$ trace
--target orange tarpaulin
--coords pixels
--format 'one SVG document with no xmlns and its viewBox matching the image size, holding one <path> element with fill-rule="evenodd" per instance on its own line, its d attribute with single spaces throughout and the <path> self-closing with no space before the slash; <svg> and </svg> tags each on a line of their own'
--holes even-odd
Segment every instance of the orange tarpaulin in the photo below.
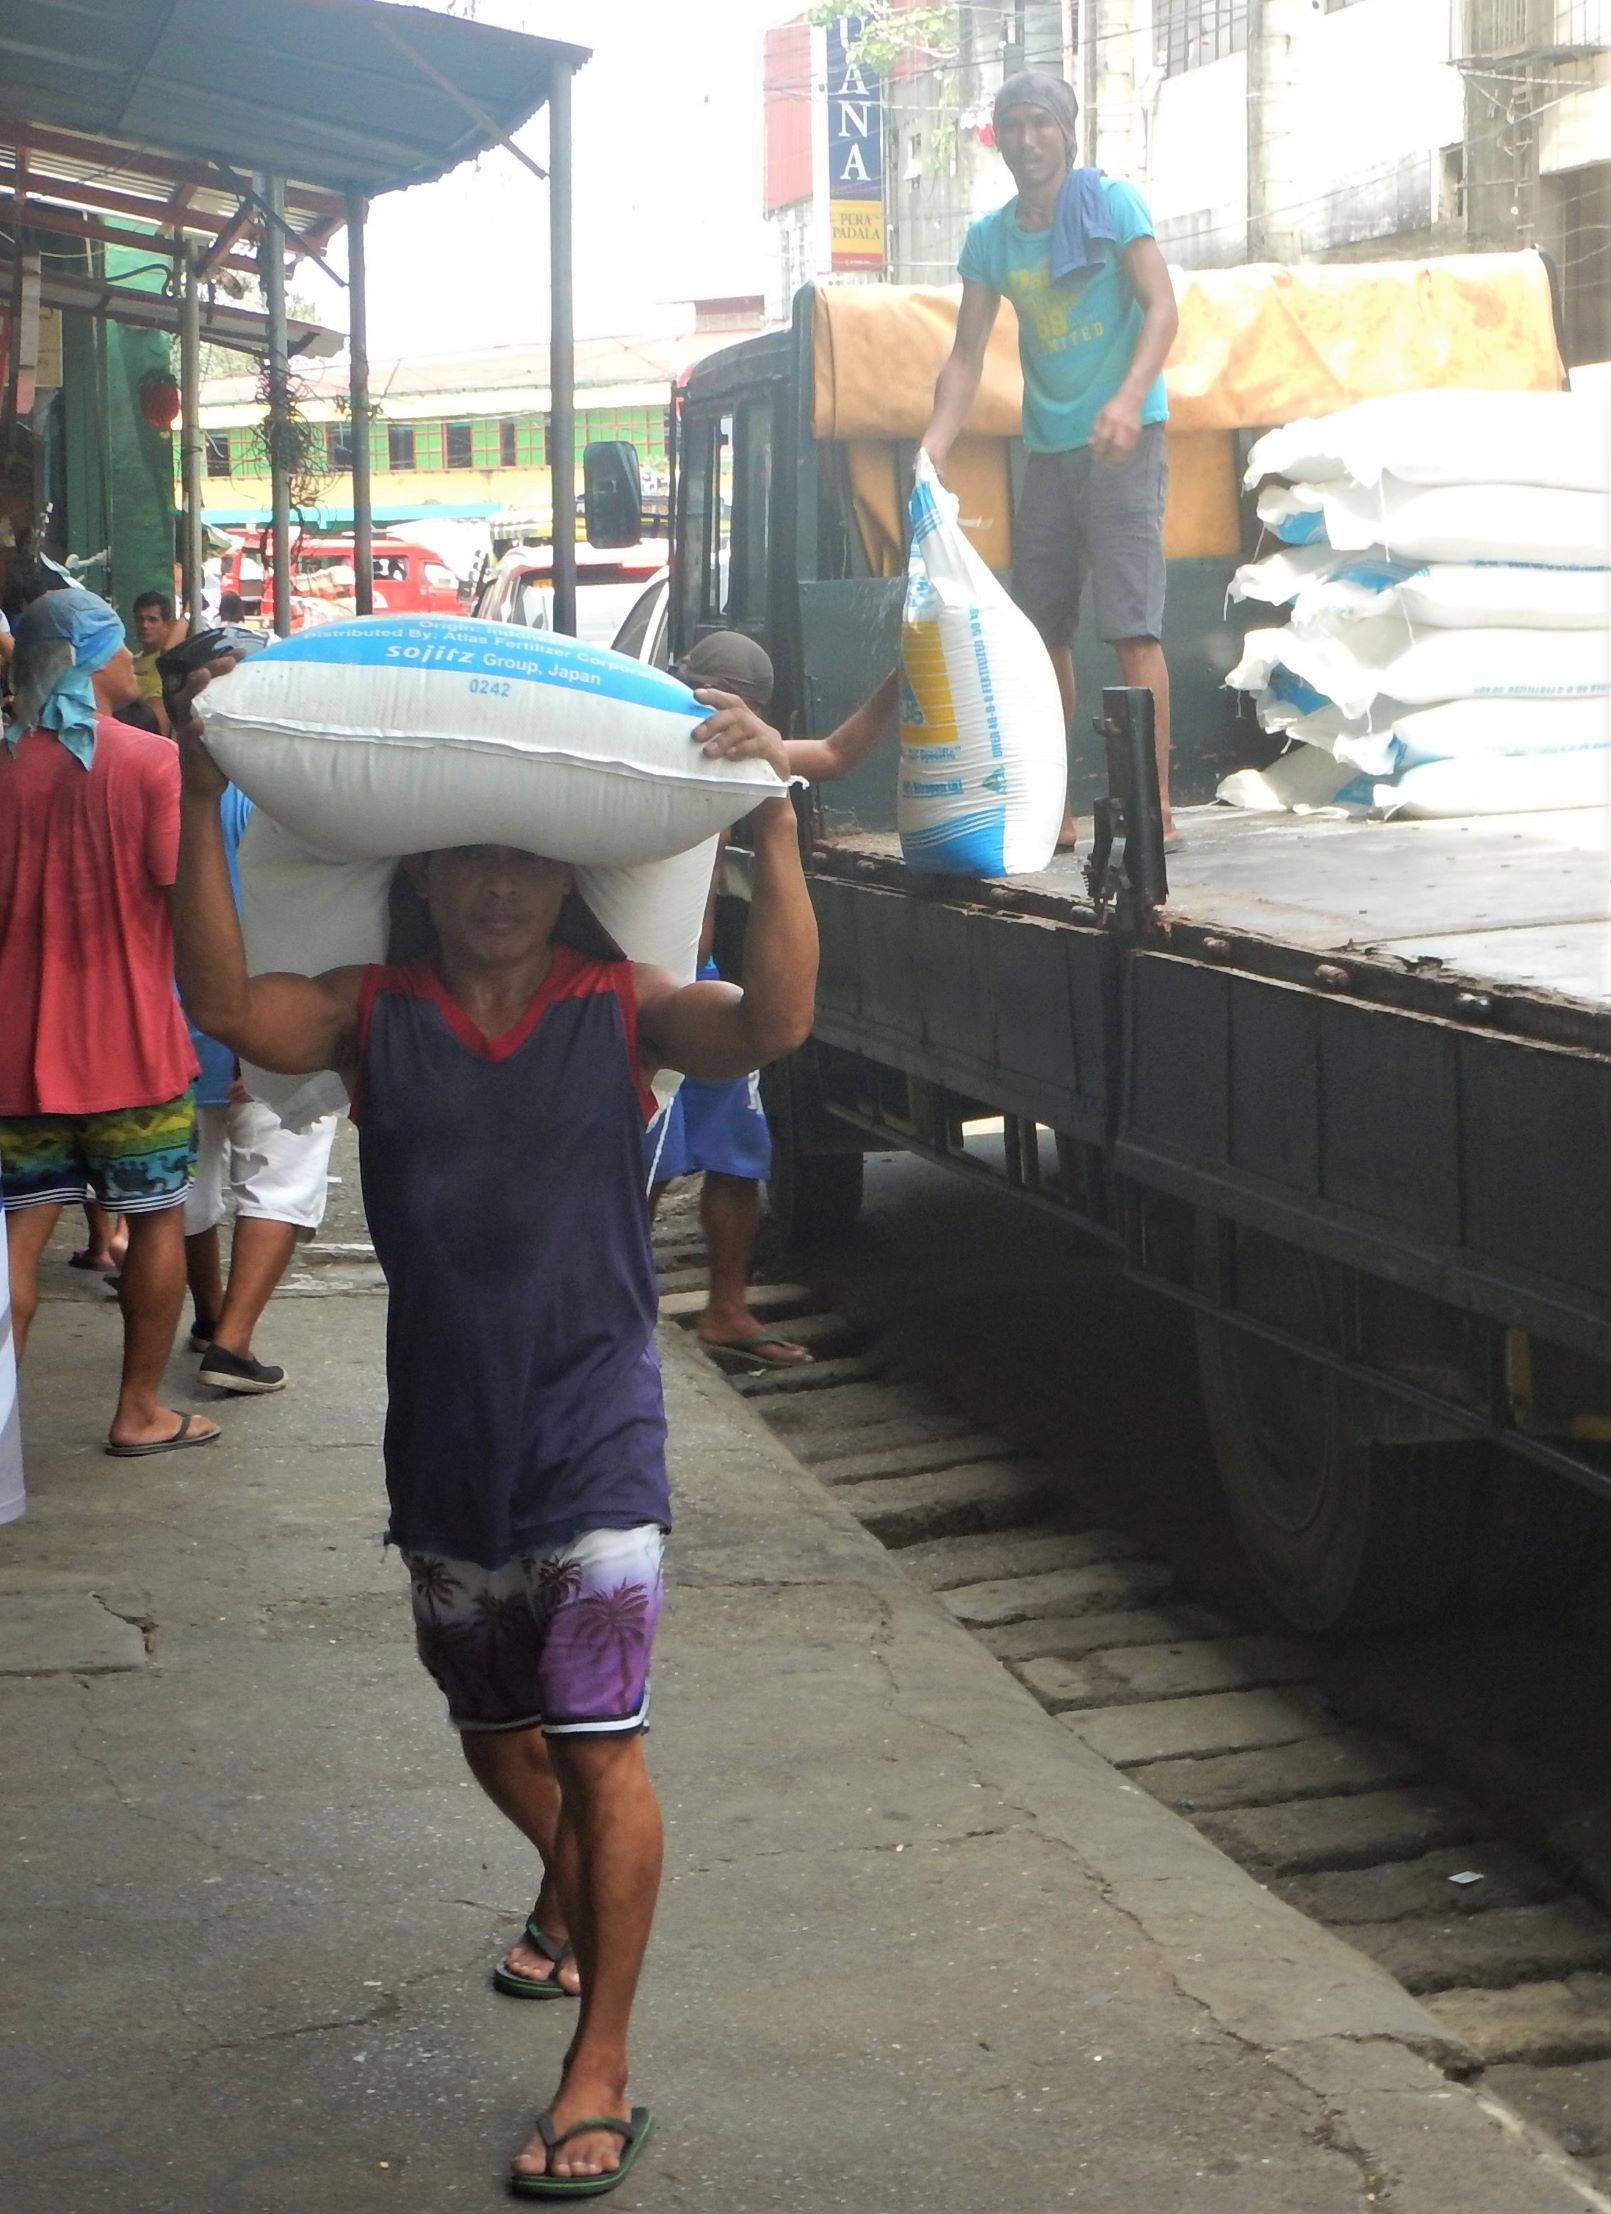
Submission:
<svg viewBox="0 0 1611 2214">
<path fill-rule="evenodd" d="M 1166 369 L 1173 429 L 1183 431 L 1260 428 L 1338 409 L 1364 397 L 1421 388 L 1559 389 L 1564 374 L 1557 350 L 1547 274 L 1540 255 L 1530 251 L 1375 264 L 1275 265 L 1174 273 L 1182 327 Z M 952 343 L 961 287 L 932 291 L 892 286 L 824 287 L 815 292 L 813 432 L 819 439 L 918 438 L 929 421 L 934 383 Z M 1003 300 L 968 428 L 989 438 L 1019 431 L 1021 388 L 1013 309 Z"/>
<path fill-rule="evenodd" d="M 1169 479 L 1163 534 L 1164 553 L 1170 559 L 1235 556 L 1240 549 L 1239 468 L 1232 432 L 1178 430 L 1171 424 L 1168 435 Z M 961 523 L 975 549 L 993 570 L 1006 570 L 1013 560 L 1009 451 L 1004 439 L 965 434 L 954 447 L 946 465 L 946 481 L 959 498 Z M 908 555 L 905 497 L 893 438 L 846 441 L 853 511 L 872 573 L 885 578 L 905 573 Z"/>
</svg>

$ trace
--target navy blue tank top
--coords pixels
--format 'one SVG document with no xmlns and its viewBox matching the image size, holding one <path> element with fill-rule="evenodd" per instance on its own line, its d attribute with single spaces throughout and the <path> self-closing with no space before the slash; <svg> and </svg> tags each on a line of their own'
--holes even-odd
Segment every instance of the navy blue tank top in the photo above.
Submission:
<svg viewBox="0 0 1611 2214">
<path fill-rule="evenodd" d="M 496 1040 L 485 1039 L 428 962 L 368 969 L 361 985 L 359 1079 L 354 1103 L 365 1211 L 389 1289 L 385 1461 L 393 1543 L 495 1567 L 587 1528 L 670 1523 L 664 1412 L 654 1337 L 657 1291 L 642 1167 L 643 1128 L 654 1103 L 639 1082 L 632 969 L 556 946 L 549 974 L 517 1025 Z"/>
</svg>

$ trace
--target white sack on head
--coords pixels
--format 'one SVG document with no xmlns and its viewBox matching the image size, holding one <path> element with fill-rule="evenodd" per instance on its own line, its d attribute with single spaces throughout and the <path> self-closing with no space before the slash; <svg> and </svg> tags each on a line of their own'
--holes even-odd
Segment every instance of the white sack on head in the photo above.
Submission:
<svg viewBox="0 0 1611 2214">
<path fill-rule="evenodd" d="M 452 616 L 358 618 L 280 640 L 207 689 L 199 704 L 209 750 L 240 788 L 284 827 L 326 852 L 370 860 L 441 847 L 503 843 L 577 865 L 619 867 L 657 861 L 700 844 L 787 787 L 765 762 L 707 758 L 689 739 L 707 713 L 674 678 L 627 657 L 559 635 Z"/>
<path fill-rule="evenodd" d="M 1251 447 L 1244 479 L 1249 487 L 1269 475 L 1319 484 L 1345 480 L 1372 487 L 1387 473 L 1406 484 L 1509 484 L 1604 492 L 1611 487 L 1611 440 L 1604 403 L 1589 394 L 1436 389 L 1370 398 L 1320 418 L 1304 418 L 1268 432 Z"/>
<path fill-rule="evenodd" d="M 915 870 L 986 877 L 1033 873 L 1050 865 L 1066 803 L 1067 744 L 1057 677 L 1039 634 L 974 550 L 959 525 L 957 500 L 940 484 L 926 455 L 919 454 L 911 512 L 913 535 L 902 629 L 903 664 L 897 820 L 904 860 Z"/>
<path fill-rule="evenodd" d="M 253 812 L 239 851 L 242 927 L 250 973 L 279 971 L 305 975 L 385 961 L 390 924 L 389 897 L 395 859 L 356 860 L 318 850 L 257 810 Z M 693 981 L 717 849 L 714 838 L 684 853 L 634 867 L 578 869 L 575 875 L 578 895 L 629 959 L 667 969 L 681 983 Z M 347 1107 L 346 1089 L 332 1070 L 302 1077 L 245 1067 L 247 1085 L 292 1129 L 303 1129 L 322 1114 Z M 681 1079 L 669 1071 L 657 1075 L 653 1089 L 664 1104 Z"/>
</svg>

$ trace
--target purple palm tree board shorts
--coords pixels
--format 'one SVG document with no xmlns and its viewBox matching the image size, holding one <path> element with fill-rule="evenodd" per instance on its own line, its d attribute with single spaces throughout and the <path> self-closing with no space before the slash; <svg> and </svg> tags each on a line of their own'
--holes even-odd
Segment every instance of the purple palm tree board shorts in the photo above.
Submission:
<svg viewBox="0 0 1611 2214">
<path fill-rule="evenodd" d="M 493 1569 L 428 1553 L 406 1552 L 419 1656 L 447 1698 L 450 1724 L 461 1731 L 497 1731 L 541 1727 L 547 1736 L 635 1735 L 648 1727 L 651 1652 L 662 1603 L 662 1561 L 665 1533 L 656 1523 L 626 1529 L 600 1528 Z"/>
</svg>

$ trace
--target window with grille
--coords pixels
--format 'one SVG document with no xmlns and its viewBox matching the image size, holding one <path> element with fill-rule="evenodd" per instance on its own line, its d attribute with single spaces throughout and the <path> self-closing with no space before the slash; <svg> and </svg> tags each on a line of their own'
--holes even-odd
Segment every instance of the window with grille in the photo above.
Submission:
<svg viewBox="0 0 1611 2214">
<path fill-rule="evenodd" d="M 1162 0 L 1153 15 L 1160 34 L 1159 61 L 1171 77 L 1245 50 L 1247 35 L 1246 0 Z"/>
<path fill-rule="evenodd" d="M 519 465 L 519 426 L 514 418 L 505 418 L 498 423 L 499 449 L 498 459 L 500 467 L 511 468 Z"/>
<path fill-rule="evenodd" d="M 233 473 L 230 440 L 228 432 L 205 434 L 205 472 L 208 477 L 230 477 Z"/>
<path fill-rule="evenodd" d="M 393 471 L 413 470 L 416 466 L 416 428 L 411 423 L 392 423 L 387 426 L 388 466 Z"/>
<path fill-rule="evenodd" d="M 475 465 L 473 428 L 470 421 L 447 421 L 443 426 L 445 466 L 449 469 L 469 469 Z"/>
<path fill-rule="evenodd" d="M 350 473 L 352 466 L 352 427 L 347 421 L 327 424 L 324 431 L 326 468 L 336 474 Z"/>
</svg>

